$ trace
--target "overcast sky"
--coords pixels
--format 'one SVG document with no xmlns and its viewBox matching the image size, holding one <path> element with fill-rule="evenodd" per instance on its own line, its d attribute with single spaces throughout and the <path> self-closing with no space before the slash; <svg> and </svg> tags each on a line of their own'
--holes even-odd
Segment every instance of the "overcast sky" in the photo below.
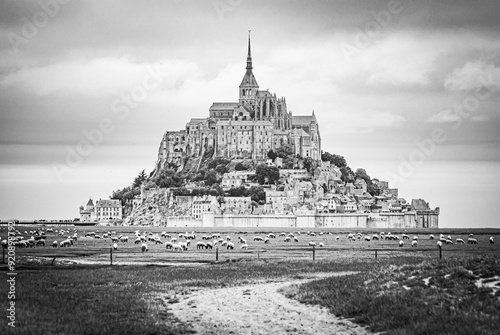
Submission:
<svg viewBox="0 0 500 335">
<path fill-rule="evenodd" d="M 157 157 L 158 146 L 165 131 L 182 129 L 191 117 L 208 117 L 208 109 L 213 101 L 237 101 L 239 84 L 245 72 L 248 30 L 251 30 L 254 73 L 261 88 L 286 97 L 288 108 L 296 115 L 315 113 L 320 125 L 323 151 L 344 155 L 352 169 L 364 167 L 370 176 L 389 181 L 405 199 L 424 198 L 433 207 L 441 207 L 440 227 L 499 227 L 500 155 L 500 2 L 496 1 L 267 1 L 233 0 L 207 1 L 64 1 L 18 1 L 0 2 L 0 219 L 78 218 L 78 207 L 89 199 L 109 198 L 113 190 L 129 185 L 140 170 L 152 171 Z M 82 145 L 88 138 L 94 141 L 93 146 Z"/>
</svg>

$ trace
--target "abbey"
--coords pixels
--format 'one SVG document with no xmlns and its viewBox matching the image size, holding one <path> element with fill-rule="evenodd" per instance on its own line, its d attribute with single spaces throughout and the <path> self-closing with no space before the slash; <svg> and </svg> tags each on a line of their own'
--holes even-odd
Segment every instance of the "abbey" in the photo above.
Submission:
<svg viewBox="0 0 500 335">
<path fill-rule="evenodd" d="M 290 145 L 295 153 L 304 158 L 309 157 L 316 160 L 321 159 L 321 140 L 318 123 L 314 114 L 294 116 L 287 108 L 285 97 L 280 98 L 266 90 L 259 90 L 259 86 L 253 72 L 250 39 L 249 35 L 246 71 L 239 87 L 239 100 L 235 102 L 214 102 L 209 109 L 209 116 L 205 118 L 193 118 L 186 125 L 185 129 L 177 131 L 167 131 L 164 135 L 160 145 L 156 169 L 162 169 L 169 163 L 180 165 L 183 158 L 190 157 L 194 158 L 209 155 L 213 157 L 242 158 L 257 160 L 266 159 L 269 151 L 274 150 L 284 145 Z"/>
</svg>

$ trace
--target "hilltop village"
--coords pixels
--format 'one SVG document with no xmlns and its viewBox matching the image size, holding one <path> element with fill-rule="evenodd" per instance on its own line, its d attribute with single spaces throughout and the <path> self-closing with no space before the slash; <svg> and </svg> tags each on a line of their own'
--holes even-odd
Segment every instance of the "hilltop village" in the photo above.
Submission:
<svg viewBox="0 0 500 335">
<path fill-rule="evenodd" d="M 266 90 L 260 90 L 254 75 L 249 36 L 246 71 L 238 89 L 239 100 L 235 102 L 214 102 L 208 112 L 208 118 L 192 118 L 182 130 L 166 131 L 160 143 L 156 165 L 148 177 L 143 170 L 131 186 L 114 192 L 110 200 L 98 200 L 95 206 L 91 198 L 85 206 L 80 206 L 80 221 L 85 222 L 93 221 L 135 225 L 149 225 L 173 227 L 329 227 L 438 228 L 439 208 L 432 209 L 423 199 L 408 200 L 399 197 L 398 190 L 384 181 L 370 178 L 364 169 L 351 170 L 343 157 L 322 151 L 319 124 L 313 111 L 308 115 L 294 115 L 287 108 L 286 99 Z"/>
</svg>

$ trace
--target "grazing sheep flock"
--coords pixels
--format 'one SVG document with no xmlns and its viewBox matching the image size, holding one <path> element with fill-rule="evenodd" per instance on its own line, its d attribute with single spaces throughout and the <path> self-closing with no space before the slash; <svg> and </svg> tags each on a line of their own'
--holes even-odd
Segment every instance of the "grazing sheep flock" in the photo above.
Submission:
<svg viewBox="0 0 500 335">
<path fill-rule="evenodd" d="M 411 234 L 405 231 L 391 232 L 364 232 L 354 231 L 342 233 L 317 230 L 313 231 L 277 231 L 264 233 L 259 231 L 213 233 L 201 232 L 178 232 L 156 231 L 151 227 L 138 229 L 129 234 L 130 238 L 123 231 L 116 233 L 105 228 L 100 230 L 85 228 L 79 233 L 74 227 L 52 228 L 37 227 L 32 230 L 15 231 L 14 244 L 15 248 L 46 248 L 63 249 L 77 248 L 77 250 L 97 248 L 110 248 L 120 254 L 129 252 L 141 254 L 148 258 L 151 253 L 166 252 L 174 257 L 175 253 L 195 252 L 202 253 L 213 253 L 217 249 L 224 252 L 233 253 L 246 253 L 250 255 L 258 250 L 279 250 L 286 253 L 288 249 L 297 251 L 321 248 L 325 251 L 342 250 L 338 247 L 356 244 L 389 249 L 395 247 L 405 251 L 410 247 L 416 250 L 424 250 L 430 246 L 445 248 L 450 246 L 454 248 L 475 248 L 467 245 L 494 245 L 494 236 L 484 238 L 483 234 L 477 238 L 472 234 L 464 234 L 460 236 L 454 236 L 442 234 L 419 235 Z M 7 238 L 2 235 L 1 242 L 2 248 L 7 249 L 9 244 Z M 0 230 L 1 235 L 6 230 Z"/>
</svg>

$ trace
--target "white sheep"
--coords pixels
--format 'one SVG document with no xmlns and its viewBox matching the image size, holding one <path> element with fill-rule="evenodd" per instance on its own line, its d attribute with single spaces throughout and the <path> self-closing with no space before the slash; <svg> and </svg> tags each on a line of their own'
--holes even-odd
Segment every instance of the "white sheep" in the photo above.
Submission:
<svg viewBox="0 0 500 335">
<path fill-rule="evenodd" d="M 184 248 L 181 244 L 182 242 L 178 243 L 173 244 L 172 249 L 172 251 L 180 251 L 184 250 Z"/>
<path fill-rule="evenodd" d="M 418 241 L 417 240 L 413 240 L 411 244 L 412 247 L 417 247 L 418 245 Z"/>
<path fill-rule="evenodd" d="M 3 249 L 7 249 L 8 245 L 8 241 L 6 240 L 2 240 L 1 243 Z"/>
<path fill-rule="evenodd" d="M 203 249 L 207 248 L 207 247 L 206 243 L 199 241 L 198 241 L 196 245 L 197 247 L 197 249 Z"/>
<path fill-rule="evenodd" d="M 409 235 L 405 234 L 402 234 L 402 236 L 403 240 L 408 239 L 409 239 Z"/>
<path fill-rule="evenodd" d="M 267 236 L 264 240 L 265 245 L 266 244 L 269 243 L 269 239 Z"/>
<path fill-rule="evenodd" d="M 489 239 L 490 244 L 494 244 L 494 238 L 492 235 Z"/>
<path fill-rule="evenodd" d="M 248 245 L 246 243 L 242 245 L 239 247 L 242 249 L 247 249 L 248 247 Z"/>
<path fill-rule="evenodd" d="M 404 243 L 401 239 L 399 242 L 399 247 L 403 247 L 404 245 Z"/>
<path fill-rule="evenodd" d="M 340 240 L 340 236 L 337 235 L 335 238 L 336 241 L 339 241 Z"/>
<path fill-rule="evenodd" d="M 307 244 L 310 246 L 316 246 L 316 243 L 311 241 Z"/>
<path fill-rule="evenodd" d="M 300 242 L 299 241 L 297 237 L 294 237 L 294 241 L 296 242 Z"/>
<path fill-rule="evenodd" d="M 320 242 L 319 245 L 319 247 L 324 247 L 324 243 L 322 242 Z"/>
<path fill-rule="evenodd" d="M 166 249 L 172 249 L 173 245 L 173 243 L 169 242 L 165 242 L 165 245 Z"/>
<path fill-rule="evenodd" d="M 414 241 L 418 241 L 418 236 L 414 236 L 413 239 Z"/>
<path fill-rule="evenodd" d="M 58 247 L 58 242 L 56 241 L 55 240 L 52 244 L 53 247 L 56 248 Z"/>
<path fill-rule="evenodd" d="M 290 242 L 291 240 L 291 238 L 287 236 L 284 240 L 284 242 Z"/>
<path fill-rule="evenodd" d="M 477 239 L 472 238 L 468 238 L 468 239 L 467 243 L 470 244 L 478 244 Z"/>
<path fill-rule="evenodd" d="M 434 239 L 434 235 L 432 234 L 428 237 L 432 240 Z"/>
<path fill-rule="evenodd" d="M 370 236 L 366 236 L 364 237 L 365 241 L 371 241 L 371 237 Z"/>
<path fill-rule="evenodd" d="M 456 241 L 457 244 L 464 244 L 465 242 L 463 239 L 459 238 L 457 238 Z"/>
<path fill-rule="evenodd" d="M 141 247 L 141 251 L 143 252 L 147 252 L 148 250 L 148 245 L 146 243 L 142 243 Z"/>
<path fill-rule="evenodd" d="M 440 249 L 441 248 L 443 244 L 441 240 L 440 239 L 437 243 L 437 245 Z"/>
<path fill-rule="evenodd" d="M 233 250 L 234 248 L 234 243 L 230 242 L 229 243 L 228 241 L 227 246 L 228 251 L 229 249 Z"/>
<path fill-rule="evenodd" d="M 226 238 L 227 241 L 230 241 L 231 239 L 231 237 L 227 235 Z"/>
<path fill-rule="evenodd" d="M 448 239 L 444 242 L 447 244 L 454 244 L 452 240 L 450 239 Z"/>
<path fill-rule="evenodd" d="M 118 245 L 116 244 L 118 243 L 114 243 L 113 245 L 113 249 L 116 250 L 117 250 Z"/>
</svg>

